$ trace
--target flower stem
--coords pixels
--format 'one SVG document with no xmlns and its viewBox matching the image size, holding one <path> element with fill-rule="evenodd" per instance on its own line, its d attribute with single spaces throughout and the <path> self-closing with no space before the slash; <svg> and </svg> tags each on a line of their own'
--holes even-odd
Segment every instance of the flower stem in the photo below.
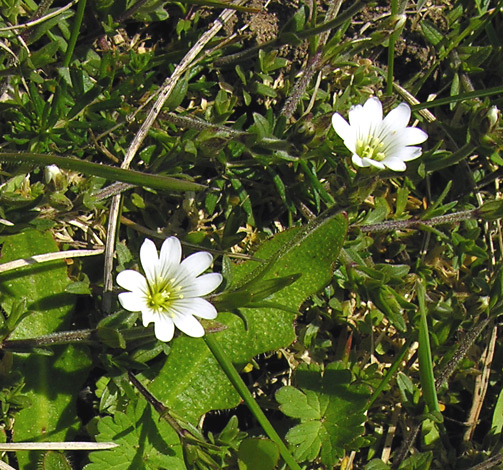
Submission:
<svg viewBox="0 0 503 470">
<path fill-rule="evenodd" d="M 70 39 L 68 43 L 67 48 L 63 62 L 63 67 L 68 67 L 70 64 L 81 27 L 87 0 L 79 0 L 77 11 L 75 17 L 71 34 Z"/>
<path fill-rule="evenodd" d="M 61 332 L 57 332 L 33 338 L 13 340 L 7 340 L 0 344 L 0 350 L 20 351 L 24 351 L 39 347 L 43 347 L 77 343 L 83 343 L 97 346 L 103 343 L 99 340 L 99 329 L 85 329 L 81 330 Z M 152 329 L 141 327 L 137 327 L 119 331 L 126 340 L 132 340 L 147 337 L 154 337 Z"/>
<path fill-rule="evenodd" d="M 280 437 L 259 406 L 236 370 L 233 364 L 219 344 L 214 335 L 205 335 L 204 338 L 207 345 L 231 382 L 234 387 L 250 410 L 254 415 L 270 439 L 277 444 L 283 459 L 291 470 L 301 470 L 300 466 L 294 459 Z"/>
<path fill-rule="evenodd" d="M 387 77 L 386 84 L 386 94 L 391 96 L 393 92 L 394 61 L 395 45 L 399 32 L 394 31 L 389 38 L 388 51 Z M 391 5 L 391 13 L 392 17 L 398 14 L 398 0 L 392 0 Z"/>
<path fill-rule="evenodd" d="M 58 332 L 34 338 L 21 339 L 15 340 L 6 340 L 0 345 L 0 349 L 15 351 L 23 351 L 34 348 L 41 347 L 65 344 L 78 343 L 98 343 L 95 337 L 95 330 L 91 329 L 63 332 Z"/>
<path fill-rule="evenodd" d="M 454 223 L 479 217 L 480 215 L 479 208 L 475 209 L 463 211 L 450 214 L 446 214 L 425 220 L 412 219 L 406 220 L 391 220 L 369 225 L 352 225 L 351 228 L 357 228 L 364 233 L 372 233 L 408 229 L 414 229 L 421 228 L 421 226 L 430 226 Z"/>
<path fill-rule="evenodd" d="M 186 434 L 184 430 L 178 423 L 169 413 L 167 407 L 153 396 L 141 383 L 134 375 L 131 371 L 128 371 L 128 377 L 131 382 L 143 396 L 147 402 L 151 404 L 161 417 L 165 419 L 175 431 L 181 439 L 184 439 Z"/>
</svg>

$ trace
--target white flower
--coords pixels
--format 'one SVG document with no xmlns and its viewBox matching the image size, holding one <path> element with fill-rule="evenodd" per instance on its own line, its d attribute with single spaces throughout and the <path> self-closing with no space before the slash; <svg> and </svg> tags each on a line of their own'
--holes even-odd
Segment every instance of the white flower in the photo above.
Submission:
<svg viewBox="0 0 503 470">
<path fill-rule="evenodd" d="M 45 181 L 48 185 L 52 183 L 52 186 L 57 190 L 63 190 L 65 186 L 65 176 L 57 165 L 52 164 L 45 167 L 44 171 L 44 175 Z"/>
<path fill-rule="evenodd" d="M 382 105 L 378 98 L 372 97 L 363 105 L 352 106 L 348 112 L 349 124 L 340 114 L 335 113 L 332 118 L 332 124 L 336 132 L 343 140 L 347 148 L 353 153 L 352 158 L 353 164 L 360 167 L 366 167 L 373 166 L 380 169 L 388 168 L 394 171 L 403 171 L 407 168 L 405 162 L 418 158 L 422 154 L 422 149 L 413 145 L 422 143 L 428 138 L 427 134 L 419 128 L 407 127 L 411 114 L 410 107 L 404 103 L 397 106 L 383 119 Z"/>
<path fill-rule="evenodd" d="M 119 293 L 119 301 L 124 309 L 134 312 L 141 311 L 144 327 L 154 322 L 155 336 L 162 341 L 169 341 L 173 338 L 175 326 L 189 336 L 200 337 L 204 335 L 204 328 L 193 315 L 207 319 L 213 319 L 218 315 L 215 307 L 209 302 L 201 297 L 215 290 L 223 280 L 220 273 L 201 274 L 211 265 L 213 258 L 209 252 L 198 252 L 191 255 L 181 262 L 182 251 L 180 241 L 175 237 L 169 237 L 163 242 L 159 257 L 155 244 L 146 238 L 140 249 L 140 258 L 145 276 L 134 270 L 125 270 L 119 273 L 116 280 L 119 285 L 130 292 Z"/>
</svg>

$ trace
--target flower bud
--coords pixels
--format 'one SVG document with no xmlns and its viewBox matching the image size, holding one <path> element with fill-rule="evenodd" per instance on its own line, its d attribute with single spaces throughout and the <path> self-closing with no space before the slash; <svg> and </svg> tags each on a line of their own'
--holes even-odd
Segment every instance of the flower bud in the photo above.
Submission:
<svg viewBox="0 0 503 470">
<path fill-rule="evenodd" d="M 57 165 L 52 164 L 45 167 L 44 171 L 44 175 L 45 181 L 47 185 L 51 185 L 56 191 L 60 191 L 64 189 L 66 185 L 65 177 Z"/>
</svg>

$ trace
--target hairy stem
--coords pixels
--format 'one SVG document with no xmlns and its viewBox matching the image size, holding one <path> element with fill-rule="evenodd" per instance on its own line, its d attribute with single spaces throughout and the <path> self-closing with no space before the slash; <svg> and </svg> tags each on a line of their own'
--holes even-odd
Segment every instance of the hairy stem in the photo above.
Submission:
<svg viewBox="0 0 503 470">
<path fill-rule="evenodd" d="M 352 225 L 351 228 L 357 228 L 364 233 L 372 233 L 411 229 L 419 229 L 423 226 L 431 226 L 456 223 L 461 221 L 476 218 L 479 216 L 479 209 L 473 209 L 450 214 L 446 214 L 425 220 L 413 219 L 396 221 L 392 220 L 382 222 L 374 224 L 364 225 Z"/>
</svg>

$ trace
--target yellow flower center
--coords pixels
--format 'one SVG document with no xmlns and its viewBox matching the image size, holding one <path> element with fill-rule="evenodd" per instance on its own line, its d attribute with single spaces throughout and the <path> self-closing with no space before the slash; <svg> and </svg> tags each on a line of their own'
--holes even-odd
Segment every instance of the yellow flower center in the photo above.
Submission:
<svg viewBox="0 0 503 470">
<path fill-rule="evenodd" d="M 154 283 L 149 283 L 149 291 L 147 295 L 147 304 L 154 312 L 166 314 L 171 317 L 175 316 L 173 309 L 173 305 L 175 301 L 183 298 L 183 294 L 180 294 L 181 286 L 175 286 L 172 280 L 157 279 Z"/>
<path fill-rule="evenodd" d="M 380 140 L 374 136 L 370 136 L 370 137 L 364 140 L 359 138 L 356 143 L 356 154 L 363 158 L 368 158 L 377 161 L 381 161 L 385 159 L 386 155 L 384 152 L 384 143 Z"/>
</svg>

